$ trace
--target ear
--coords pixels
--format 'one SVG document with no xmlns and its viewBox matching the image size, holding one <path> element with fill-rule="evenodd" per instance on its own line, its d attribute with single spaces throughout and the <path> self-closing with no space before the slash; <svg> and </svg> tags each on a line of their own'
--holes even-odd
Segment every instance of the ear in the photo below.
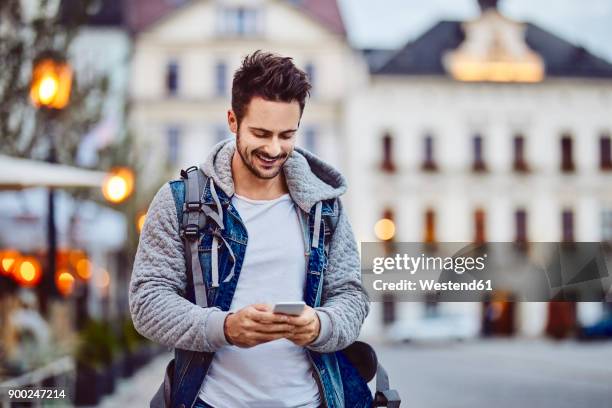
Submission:
<svg viewBox="0 0 612 408">
<path fill-rule="evenodd" d="M 228 110 L 227 115 L 228 124 L 230 131 L 236 135 L 238 131 L 238 124 L 236 116 L 232 109 Z"/>
</svg>

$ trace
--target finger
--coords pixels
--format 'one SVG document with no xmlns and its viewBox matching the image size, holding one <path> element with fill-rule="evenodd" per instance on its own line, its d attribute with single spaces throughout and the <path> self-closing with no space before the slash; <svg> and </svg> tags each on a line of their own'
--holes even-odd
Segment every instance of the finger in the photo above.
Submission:
<svg viewBox="0 0 612 408">
<path fill-rule="evenodd" d="M 301 345 L 308 343 L 310 343 L 311 339 L 311 337 L 307 335 L 294 335 L 286 338 L 296 344 Z"/>
<path fill-rule="evenodd" d="M 260 333 L 294 333 L 295 327 L 291 325 L 287 324 L 260 324 L 254 323 L 251 328 L 252 331 Z"/>
<path fill-rule="evenodd" d="M 252 320 L 253 320 L 259 323 L 266 324 L 283 323 L 287 323 L 289 319 L 288 315 L 277 314 L 268 312 L 254 311 L 250 316 Z"/>
<path fill-rule="evenodd" d="M 288 323 L 299 327 L 305 326 L 309 324 L 314 320 L 312 316 L 298 316 L 296 317 L 289 317 L 288 319 Z"/>
<path fill-rule="evenodd" d="M 298 329 L 296 327 L 292 333 L 296 335 L 300 335 L 313 333 L 314 331 L 314 327 L 308 326 L 306 326 L 306 327 Z"/>
<path fill-rule="evenodd" d="M 316 332 L 316 326 L 314 323 L 304 326 L 294 326 L 294 328 L 293 332 L 297 335 L 303 334 L 305 333 L 307 334 Z"/>
<path fill-rule="evenodd" d="M 250 339 L 260 344 L 263 343 L 280 339 L 285 338 L 290 334 L 281 332 L 277 333 L 263 333 L 255 332 L 251 334 Z"/>
<path fill-rule="evenodd" d="M 270 305 L 265 303 L 258 303 L 250 305 L 254 308 L 254 309 L 265 312 L 267 311 L 271 311 L 272 309 Z"/>
</svg>

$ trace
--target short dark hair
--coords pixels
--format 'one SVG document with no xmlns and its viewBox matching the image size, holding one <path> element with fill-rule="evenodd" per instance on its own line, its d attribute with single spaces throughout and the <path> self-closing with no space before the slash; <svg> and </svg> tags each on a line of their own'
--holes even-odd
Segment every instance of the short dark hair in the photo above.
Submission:
<svg viewBox="0 0 612 408">
<path fill-rule="evenodd" d="M 239 125 L 246 112 L 247 107 L 253 97 L 259 96 L 266 100 L 273 101 L 291 102 L 295 100 L 300 104 L 300 113 L 303 113 L 306 98 L 310 95 L 311 86 L 305 73 L 294 65 L 291 57 L 284 57 L 270 53 L 257 50 L 243 59 L 241 67 L 234 74 L 232 86 L 232 96 L 231 105 Z"/>
</svg>

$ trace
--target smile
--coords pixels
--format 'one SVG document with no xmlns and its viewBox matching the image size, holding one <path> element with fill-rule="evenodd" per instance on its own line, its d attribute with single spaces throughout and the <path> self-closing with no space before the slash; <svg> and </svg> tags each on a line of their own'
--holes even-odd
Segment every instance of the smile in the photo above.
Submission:
<svg viewBox="0 0 612 408">
<path fill-rule="evenodd" d="M 256 157 L 260 160 L 265 164 L 270 165 L 275 163 L 278 159 L 270 159 L 264 158 L 264 157 L 257 154 Z"/>
</svg>

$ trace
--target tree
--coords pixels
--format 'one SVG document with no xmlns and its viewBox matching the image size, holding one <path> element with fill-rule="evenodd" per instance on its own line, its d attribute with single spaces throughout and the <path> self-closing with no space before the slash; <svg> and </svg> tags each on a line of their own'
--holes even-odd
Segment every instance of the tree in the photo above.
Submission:
<svg viewBox="0 0 612 408">
<path fill-rule="evenodd" d="M 86 20 L 96 4 L 96 0 L 73 1 L 69 2 L 56 0 L 5 0 L 0 3 L 0 57 L 3 62 L 3 68 L 0 72 L 0 153 L 18 157 L 45 159 L 49 149 L 50 137 L 49 122 L 43 113 L 32 106 L 29 99 L 29 90 L 33 61 L 45 51 L 51 50 L 67 55 L 71 43 Z M 75 164 L 78 149 L 82 136 L 100 121 L 102 104 L 105 97 L 108 81 L 107 75 L 102 74 L 89 78 L 80 78 L 77 73 L 74 78 L 70 103 L 67 108 L 58 113 L 53 122 L 53 133 L 61 134 L 61 143 L 56 143 L 58 163 Z"/>
</svg>

